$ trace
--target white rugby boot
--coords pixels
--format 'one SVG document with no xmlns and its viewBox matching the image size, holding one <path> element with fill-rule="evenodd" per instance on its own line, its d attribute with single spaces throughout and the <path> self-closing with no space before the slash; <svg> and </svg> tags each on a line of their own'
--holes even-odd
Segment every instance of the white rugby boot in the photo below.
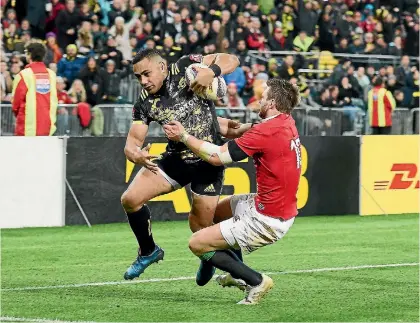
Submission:
<svg viewBox="0 0 420 323">
<path fill-rule="evenodd" d="M 274 283 L 272 279 L 268 276 L 264 274 L 262 274 L 262 279 L 263 277 L 262 283 L 258 285 L 253 287 L 251 286 L 247 286 L 246 289 L 246 295 L 244 299 L 237 303 L 237 304 L 244 305 L 254 305 L 258 304 L 261 300 L 271 289 L 274 285 Z"/>
</svg>

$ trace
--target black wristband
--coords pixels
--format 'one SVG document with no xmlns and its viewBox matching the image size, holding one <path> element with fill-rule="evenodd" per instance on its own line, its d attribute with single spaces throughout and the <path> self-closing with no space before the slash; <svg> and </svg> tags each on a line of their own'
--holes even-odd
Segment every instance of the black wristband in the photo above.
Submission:
<svg viewBox="0 0 420 323">
<path fill-rule="evenodd" d="M 221 74 L 221 69 L 217 64 L 213 64 L 208 67 L 214 72 L 215 76 L 215 77 L 219 77 Z"/>
</svg>

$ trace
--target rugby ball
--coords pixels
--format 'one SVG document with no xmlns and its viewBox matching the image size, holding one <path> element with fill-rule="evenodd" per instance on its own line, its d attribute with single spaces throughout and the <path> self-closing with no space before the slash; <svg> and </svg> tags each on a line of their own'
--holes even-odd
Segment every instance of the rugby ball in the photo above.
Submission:
<svg viewBox="0 0 420 323">
<path fill-rule="evenodd" d="M 208 87 L 206 89 L 204 94 L 197 94 L 202 98 L 210 100 L 216 100 L 226 95 L 227 91 L 227 86 L 225 80 L 220 76 L 215 78 L 214 77 L 212 84 Z M 188 87 L 193 83 L 197 75 L 200 68 L 208 68 L 206 64 L 196 63 L 191 65 L 186 69 L 185 76 L 186 83 Z"/>
</svg>

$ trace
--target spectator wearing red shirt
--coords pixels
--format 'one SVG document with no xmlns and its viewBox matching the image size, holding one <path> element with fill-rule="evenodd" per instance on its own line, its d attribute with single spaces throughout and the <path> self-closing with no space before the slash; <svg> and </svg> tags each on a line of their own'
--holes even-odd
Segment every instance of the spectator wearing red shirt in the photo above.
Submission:
<svg viewBox="0 0 420 323">
<path fill-rule="evenodd" d="M 57 30 L 55 21 L 60 11 L 65 10 L 65 5 L 58 0 L 53 0 L 51 1 L 52 5 L 52 9 L 49 16 L 46 20 L 46 29 L 47 31 L 51 31 L 55 33 L 57 33 Z"/>
<path fill-rule="evenodd" d="M 247 44 L 250 50 L 263 50 L 265 47 L 265 36 L 261 33 L 260 28 L 260 22 L 258 18 L 252 18 L 252 22 L 251 24 L 252 28 L 250 29 L 250 33 L 247 38 Z"/>
</svg>

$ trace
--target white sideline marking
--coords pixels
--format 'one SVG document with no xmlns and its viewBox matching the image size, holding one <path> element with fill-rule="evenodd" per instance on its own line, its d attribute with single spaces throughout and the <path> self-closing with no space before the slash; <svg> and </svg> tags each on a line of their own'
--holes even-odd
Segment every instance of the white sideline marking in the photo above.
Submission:
<svg viewBox="0 0 420 323">
<path fill-rule="evenodd" d="M 9 322 L 45 322 L 64 323 L 98 323 L 100 322 L 86 321 L 66 321 L 50 319 L 34 318 L 28 318 L 10 317 L 0 317 L 0 321 Z"/>
<path fill-rule="evenodd" d="M 24 291 L 37 290 L 52 289 L 71 288 L 75 288 L 93 286 L 121 285 L 126 284 L 133 284 L 148 283 L 159 282 L 176 281 L 191 280 L 195 279 L 195 276 L 187 276 L 185 277 L 161 278 L 156 278 L 140 280 L 122 281 L 104 282 L 88 283 L 76 284 L 60 285 L 44 286 L 22 287 L 1 289 L 2 292 L 11 291 Z M 266 274 L 271 275 L 280 275 L 291 274 L 310 273 L 336 271 L 354 270 L 376 268 L 402 267 L 413 266 L 418 266 L 420 263 L 400 263 L 398 264 L 389 264 L 369 265 L 351 266 L 343 267 L 321 268 L 308 269 L 304 270 L 300 270 L 277 272 L 266 272 Z"/>
</svg>

